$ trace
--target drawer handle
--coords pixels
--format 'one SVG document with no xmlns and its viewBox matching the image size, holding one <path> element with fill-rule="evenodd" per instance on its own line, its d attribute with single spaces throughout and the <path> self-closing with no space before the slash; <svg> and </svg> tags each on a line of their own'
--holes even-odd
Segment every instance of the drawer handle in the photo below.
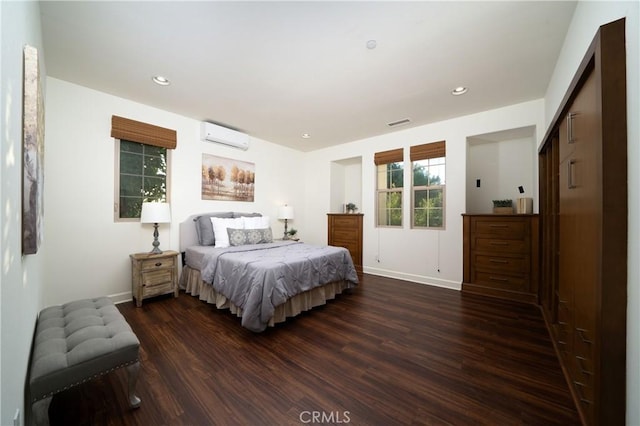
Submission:
<svg viewBox="0 0 640 426">
<path fill-rule="evenodd" d="M 508 225 L 502 224 L 490 224 L 489 227 L 494 228 L 508 228 Z"/>
<path fill-rule="evenodd" d="M 577 390 L 578 390 L 580 401 L 586 404 L 592 404 L 592 401 L 589 400 L 585 398 L 583 394 L 583 389 L 587 387 L 586 386 L 585 384 L 577 381 L 573 381 L 574 385 L 575 385 Z"/>
<path fill-rule="evenodd" d="M 568 189 L 573 189 L 577 187 L 574 180 L 575 172 L 575 168 L 576 160 L 574 159 L 570 159 L 567 165 L 569 167 L 567 168 L 568 172 L 568 181 L 567 185 Z"/>
<path fill-rule="evenodd" d="M 488 278 L 492 281 L 508 282 L 509 280 L 505 278 L 491 276 Z"/>
<path fill-rule="evenodd" d="M 158 267 L 162 266 L 162 263 L 160 262 L 158 262 L 154 264 L 156 265 L 154 266 Z"/>
<path fill-rule="evenodd" d="M 506 242 L 502 242 L 492 241 L 488 244 L 495 246 L 506 246 L 509 244 Z"/>
<path fill-rule="evenodd" d="M 569 112 L 567 116 L 567 136 L 568 144 L 573 144 L 575 141 L 573 131 L 573 123 L 574 117 L 578 114 Z"/>
<path fill-rule="evenodd" d="M 499 259 L 495 259 L 491 258 L 493 259 L 488 260 L 492 263 L 506 264 L 509 263 L 507 260 Z"/>
<path fill-rule="evenodd" d="M 580 369 L 583 374 L 592 375 L 594 374 L 590 371 L 586 369 L 584 364 L 587 360 L 587 359 L 581 356 L 576 355 L 575 358 L 577 359 Z"/>
<path fill-rule="evenodd" d="M 580 328 L 576 328 L 576 330 L 578 333 L 583 343 L 592 344 L 592 341 L 586 337 L 587 330 L 585 329 Z"/>
</svg>

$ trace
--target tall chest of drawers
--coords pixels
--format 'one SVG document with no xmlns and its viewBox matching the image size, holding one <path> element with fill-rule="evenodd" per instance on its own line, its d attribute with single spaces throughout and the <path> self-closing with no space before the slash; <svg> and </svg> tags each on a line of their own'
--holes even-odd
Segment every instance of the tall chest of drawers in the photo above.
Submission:
<svg viewBox="0 0 640 426">
<path fill-rule="evenodd" d="M 360 276 L 363 272 L 363 214 L 338 214 L 328 213 L 328 245 L 343 247 L 348 249 L 351 255 L 356 271 Z"/>
<path fill-rule="evenodd" d="M 462 288 L 463 292 L 473 293 L 519 301 L 538 303 L 539 270 L 539 216 L 534 214 L 502 215 L 493 214 L 479 215 L 465 215 L 463 217 L 463 279 Z"/>
</svg>

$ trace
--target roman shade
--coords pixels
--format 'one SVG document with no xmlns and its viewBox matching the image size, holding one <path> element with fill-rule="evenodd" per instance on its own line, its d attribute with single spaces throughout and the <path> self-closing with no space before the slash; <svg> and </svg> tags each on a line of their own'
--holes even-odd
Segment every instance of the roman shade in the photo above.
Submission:
<svg viewBox="0 0 640 426">
<path fill-rule="evenodd" d="M 403 148 L 397 149 L 375 153 L 374 156 L 374 161 L 375 165 L 380 165 L 398 162 L 402 162 L 404 158 Z"/>
<path fill-rule="evenodd" d="M 161 127 L 117 116 L 113 115 L 112 120 L 111 136 L 118 139 L 141 143 L 149 145 L 157 146 L 169 149 L 175 149 L 177 145 L 177 131 Z"/>
<path fill-rule="evenodd" d="M 433 158 L 446 157 L 446 152 L 445 141 L 436 142 L 413 146 L 410 147 L 410 160 L 415 161 L 429 159 Z"/>
</svg>

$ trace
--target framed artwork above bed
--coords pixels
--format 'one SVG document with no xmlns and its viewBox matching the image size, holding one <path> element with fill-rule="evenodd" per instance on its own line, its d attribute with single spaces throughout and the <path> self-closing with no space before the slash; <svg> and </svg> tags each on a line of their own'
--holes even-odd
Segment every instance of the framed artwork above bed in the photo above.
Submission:
<svg viewBox="0 0 640 426">
<path fill-rule="evenodd" d="M 255 178 L 255 167 L 254 163 L 246 162 L 202 153 L 202 162 L 201 177 L 202 181 L 201 192 L 203 200 L 243 201 L 254 202 Z"/>
</svg>

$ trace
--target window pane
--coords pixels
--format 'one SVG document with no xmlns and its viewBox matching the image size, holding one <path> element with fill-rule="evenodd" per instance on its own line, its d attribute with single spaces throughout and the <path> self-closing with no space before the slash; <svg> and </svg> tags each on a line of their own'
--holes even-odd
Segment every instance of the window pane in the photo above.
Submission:
<svg viewBox="0 0 640 426">
<path fill-rule="evenodd" d="M 402 226 L 402 192 L 397 191 L 395 192 L 378 192 L 378 225 L 383 226 Z"/>
<path fill-rule="evenodd" d="M 430 189 L 429 192 L 429 199 L 428 206 L 431 207 L 443 207 L 443 190 L 441 189 Z"/>
<path fill-rule="evenodd" d="M 120 175 L 120 196 L 123 197 L 132 197 L 130 196 L 141 197 L 142 195 L 142 176 Z"/>
<path fill-rule="evenodd" d="M 429 209 L 429 227 L 439 227 L 437 228 L 443 227 L 443 209 Z"/>
<path fill-rule="evenodd" d="M 139 218 L 143 201 L 166 201 L 167 181 L 167 149 L 160 147 L 120 140 L 119 199 L 119 218 Z"/>
<path fill-rule="evenodd" d="M 138 154 L 134 154 L 127 152 L 122 152 L 120 155 L 120 173 L 129 174 L 138 174 L 142 173 L 143 167 L 143 156 Z"/>
<path fill-rule="evenodd" d="M 425 190 L 415 190 L 414 193 L 414 207 L 417 208 L 423 208 L 427 207 L 427 191 Z"/>
<path fill-rule="evenodd" d="M 414 186 L 426 186 L 428 181 L 427 177 L 428 175 L 428 171 L 427 167 L 419 162 L 414 162 L 413 171 L 413 182 Z"/>
<path fill-rule="evenodd" d="M 124 197 L 120 197 L 119 208 L 119 214 L 121 218 L 132 218 L 140 216 L 142 201 L 142 197 L 134 198 Z"/>
<path fill-rule="evenodd" d="M 142 153 L 143 151 L 143 144 L 128 141 L 124 140 L 120 140 L 120 151 L 123 152 Z"/>
</svg>

